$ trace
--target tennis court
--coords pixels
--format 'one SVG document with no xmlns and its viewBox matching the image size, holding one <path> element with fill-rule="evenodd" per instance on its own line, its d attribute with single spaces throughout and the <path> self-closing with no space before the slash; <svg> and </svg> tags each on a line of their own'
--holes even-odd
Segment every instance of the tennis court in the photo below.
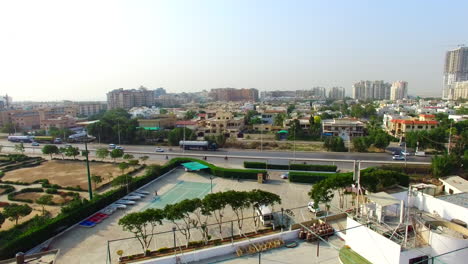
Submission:
<svg viewBox="0 0 468 264">
<path fill-rule="evenodd" d="M 209 183 L 196 182 L 184 181 L 179 181 L 176 185 L 166 192 L 158 195 L 147 205 L 140 210 L 144 210 L 150 208 L 157 208 L 162 209 L 168 204 L 172 204 L 176 203 L 185 199 L 202 198 L 211 191 L 211 184 Z M 213 183 L 213 188 L 215 185 Z"/>
</svg>

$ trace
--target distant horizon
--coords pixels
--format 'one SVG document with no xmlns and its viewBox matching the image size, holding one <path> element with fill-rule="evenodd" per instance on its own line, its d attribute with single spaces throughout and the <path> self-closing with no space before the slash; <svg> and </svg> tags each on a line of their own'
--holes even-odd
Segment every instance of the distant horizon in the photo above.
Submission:
<svg viewBox="0 0 468 264">
<path fill-rule="evenodd" d="M 365 0 L 324 2 L 320 1 L 241 0 L 233 1 L 202 0 L 140 1 L 90 1 L 70 2 L 55 0 L 27 1 L 5 1 L 0 4 L 0 31 L 3 37 L 0 49 L 0 95 L 8 94 L 16 101 L 42 101 L 53 100 L 103 101 L 108 91 L 119 88 L 132 89 L 142 85 L 149 88 L 165 87 L 170 93 L 193 92 L 219 87 L 256 88 L 260 91 L 310 89 L 316 86 L 330 88 L 336 86 L 344 87 L 347 95 L 351 95 L 351 84 L 363 80 L 408 81 L 408 93 L 424 97 L 440 97 L 442 93 L 444 57 L 446 52 L 467 41 L 468 31 L 465 20 L 468 1 L 455 0 L 445 1 L 401 0 L 378 2 Z"/>
</svg>

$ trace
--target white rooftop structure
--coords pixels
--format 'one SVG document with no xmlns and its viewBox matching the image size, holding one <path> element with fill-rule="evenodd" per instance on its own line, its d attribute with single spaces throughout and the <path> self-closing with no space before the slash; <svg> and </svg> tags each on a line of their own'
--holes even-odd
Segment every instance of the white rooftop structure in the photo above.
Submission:
<svg viewBox="0 0 468 264">
<path fill-rule="evenodd" d="M 443 178 L 439 178 L 439 179 L 444 185 L 445 192 L 449 194 L 454 194 L 468 192 L 468 181 L 464 179 L 459 176 L 450 176 Z"/>
</svg>

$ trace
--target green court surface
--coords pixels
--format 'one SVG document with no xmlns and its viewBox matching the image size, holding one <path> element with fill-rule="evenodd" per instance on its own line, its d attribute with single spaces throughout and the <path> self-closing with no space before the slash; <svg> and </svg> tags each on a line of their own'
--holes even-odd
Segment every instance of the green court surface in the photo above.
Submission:
<svg viewBox="0 0 468 264">
<path fill-rule="evenodd" d="M 211 191 L 211 184 L 209 183 L 179 181 L 176 185 L 166 192 L 162 193 L 158 193 L 159 195 L 154 198 L 148 205 L 144 206 L 141 210 L 144 210 L 150 208 L 157 208 L 162 209 L 168 204 L 172 204 L 176 203 L 185 199 L 202 198 Z M 213 188 L 215 185 L 213 183 Z"/>
</svg>

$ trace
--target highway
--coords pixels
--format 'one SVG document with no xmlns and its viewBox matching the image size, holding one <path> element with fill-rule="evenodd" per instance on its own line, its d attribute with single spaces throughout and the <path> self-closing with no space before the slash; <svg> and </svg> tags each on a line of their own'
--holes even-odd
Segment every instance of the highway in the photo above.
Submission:
<svg viewBox="0 0 468 264">
<path fill-rule="evenodd" d="M 236 167 L 241 166 L 243 161 L 259 161 L 278 164 L 288 164 L 288 162 L 306 162 L 316 164 L 333 164 L 338 166 L 342 170 L 351 170 L 355 160 L 361 161 L 361 167 L 365 167 L 392 163 L 405 164 L 405 161 L 393 161 L 390 153 L 367 153 L 345 152 L 323 152 L 281 151 L 264 151 L 236 149 L 222 149 L 215 151 L 194 151 L 196 150 L 184 151 L 177 147 L 162 147 L 166 152 L 160 153 L 155 152 L 156 146 L 140 145 L 122 145 L 125 149 L 125 153 L 131 153 L 137 157 L 145 155 L 150 156 L 150 160 L 158 160 L 163 161 L 167 158 L 187 156 L 202 158 L 206 156 L 209 162 L 219 163 Z M 430 164 L 430 157 L 422 157 L 408 156 L 406 163 L 411 164 Z M 0 139 L 0 143 L 3 147 L 3 151 L 8 152 L 13 152 L 15 143 Z M 36 154 L 40 154 L 42 146 L 32 147 L 30 143 L 25 143 L 26 153 Z M 98 148 L 107 147 L 107 144 L 89 143 L 88 147 L 91 156 L 94 156 L 94 151 Z M 84 144 L 71 144 L 83 150 Z M 225 156 L 228 156 L 228 160 L 225 160 Z"/>
</svg>

